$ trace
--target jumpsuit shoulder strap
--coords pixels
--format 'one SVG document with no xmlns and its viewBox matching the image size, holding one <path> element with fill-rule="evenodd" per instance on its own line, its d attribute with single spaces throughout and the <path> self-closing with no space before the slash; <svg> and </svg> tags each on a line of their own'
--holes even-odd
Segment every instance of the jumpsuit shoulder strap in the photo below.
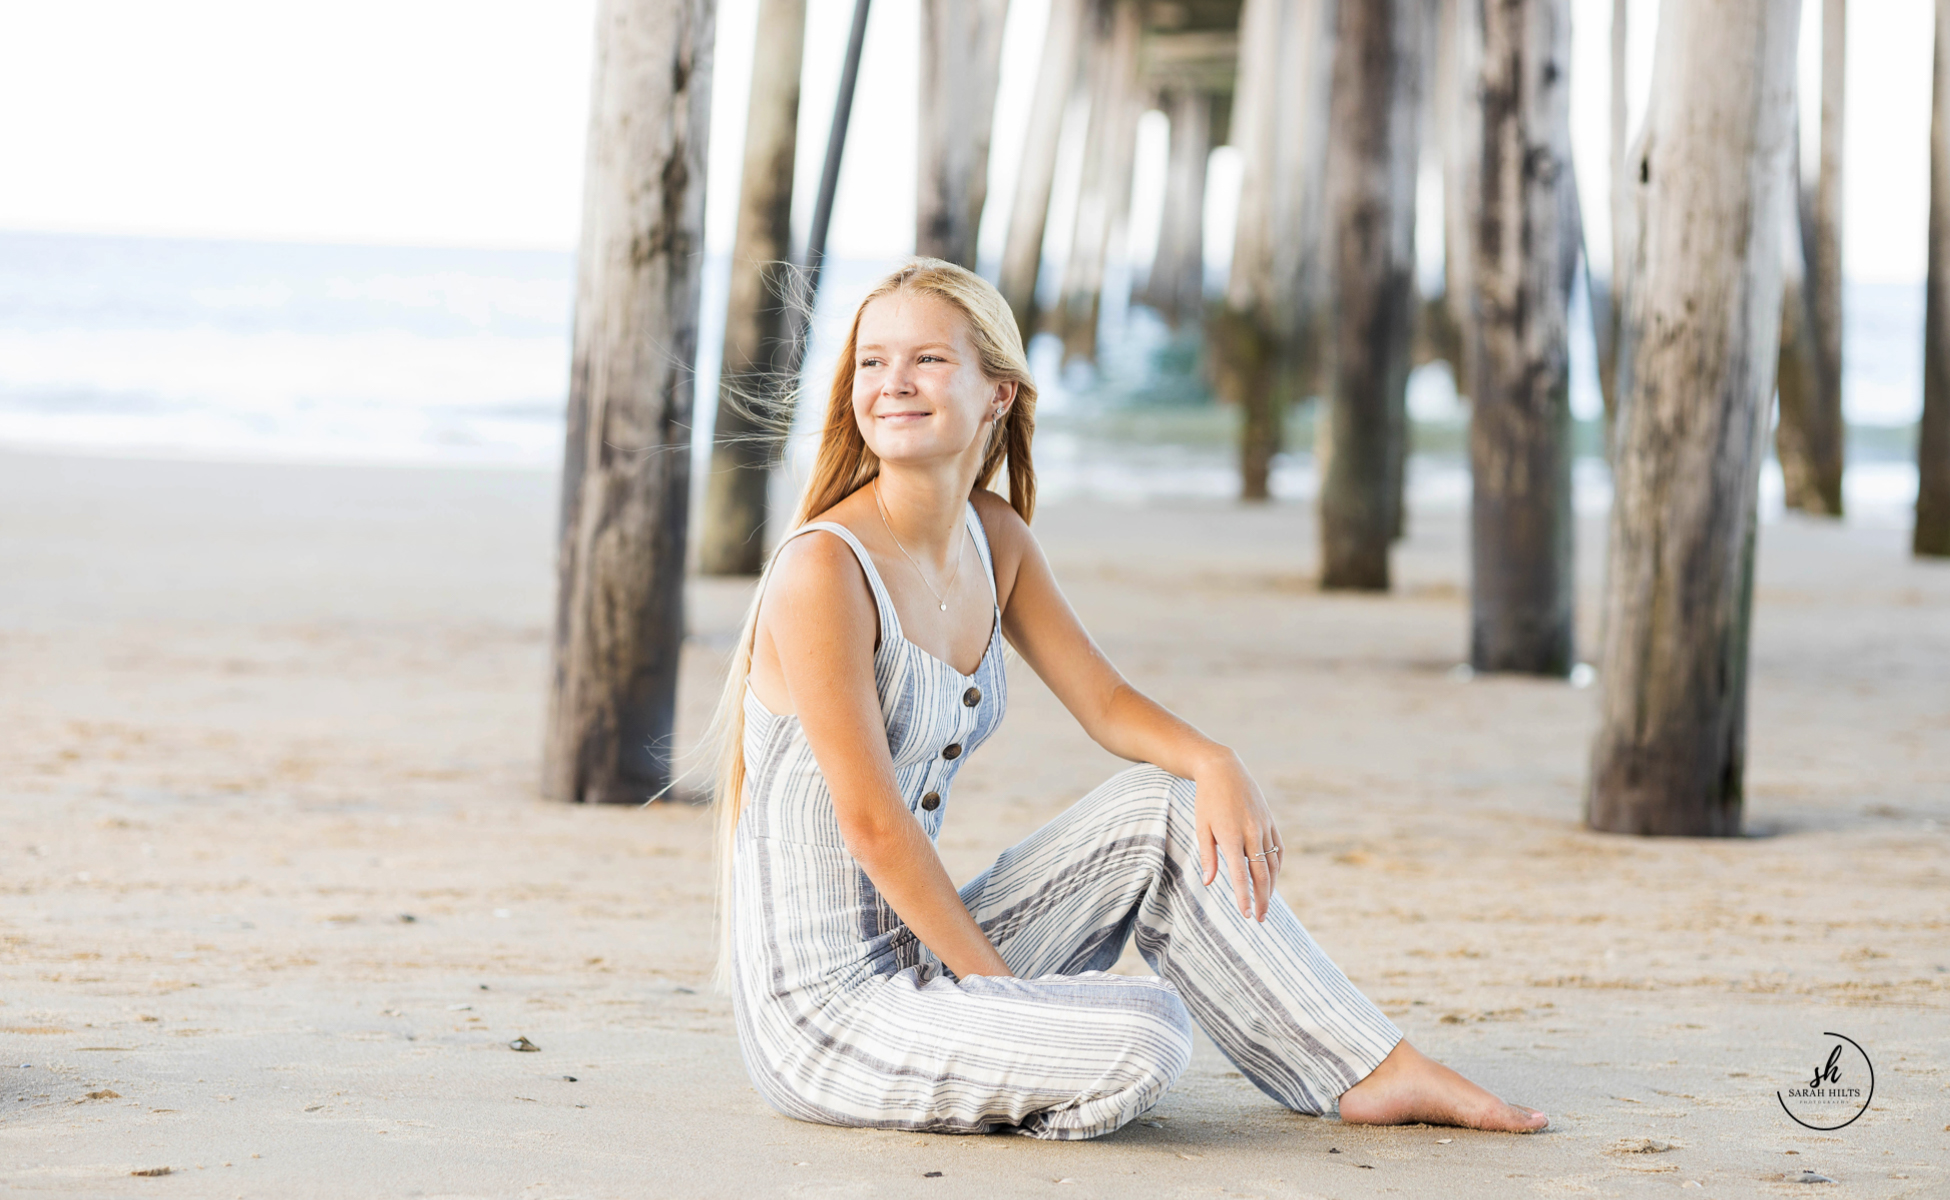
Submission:
<svg viewBox="0 0 1950 1200">
<path fill-rule="evenodd" d="M 807 523 L 789 532 L 780 544 L 780 550 L 788 542 L 808 532 L 819 530 L 832 533 L 843 539 L 854 553 L 868 582 L 874 598 L 883 634 L 890 632 L 895 637 L 902 636 L 900 623 L 890 595 L 869 553 L 853 532 L 837 522 L 816 521 Z M 883 644 L 892 641 L 884 635 L 881 640 Z"/>
<path fill-rule="evenodd" d="M 992 603 L 999 605 L 999 593 L 995 576 L 995 568 L 990 544 L 986 533 L 986 529 L 972 500 L 968 504 L 966 512 L 966 521 L 973 536 L 991 591 Z"/>
</svg>

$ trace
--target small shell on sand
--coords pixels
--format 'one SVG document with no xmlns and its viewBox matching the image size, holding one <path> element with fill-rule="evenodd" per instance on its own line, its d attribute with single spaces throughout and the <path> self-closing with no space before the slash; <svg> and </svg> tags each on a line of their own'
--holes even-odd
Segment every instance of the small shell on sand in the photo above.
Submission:
<svg viewBox="0 0 1950 1200">
<path fill-rule="evenodd" d="M 1681 1143 L 1642 1137 L 1620 1139 L 1607 1148 L 1605 1153 L 1614 1154 L 1641 1154 L 1665 1152 L 1679 1147 Z"/>
</svg>

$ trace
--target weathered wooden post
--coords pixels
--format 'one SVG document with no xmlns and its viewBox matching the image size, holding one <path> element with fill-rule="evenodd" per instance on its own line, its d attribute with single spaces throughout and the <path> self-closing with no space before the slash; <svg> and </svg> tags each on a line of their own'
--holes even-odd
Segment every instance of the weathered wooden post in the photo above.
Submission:
<svg viewBox="0 0 1950 1200">
<path fill-rule="evenodd" d="M 1419 271 L 1412 268 L 1409 275 L 1410 336 L 1401 397 L 1390 407 L 1394 430 L 1389 445 L 1388 470 L 1392 539 L 1397 542 L 1405 538 L 1407 530 L 1406 480 L 1411 437 L 1411 425 L 1406 405 L 1406 375 L 1416 367 L 1416 338 L 1424 308 Z M 1421 10 L 1415 16 L 1421 35 L 1413 57 L 1419 76 L 1414 102 L 1417 107 L 1414 124 L 1417 131 L 1413 180 L 1419 197 L 1419 182 L 1430 113 L 1427 93 L 1432 80 L 1427 78 L 1428 66 L 1435 61 L 1439 31 L 1438 0 L 1425 0 Z"/>
<path fill-rule="evenodd" d="M 552 680 L 542 771 L 544 794 L 562 801 L 644 801 L 670 783 L 675 690 L 683 631 L 683 594 L 692 411 L 709 119 L 715 0 L 601 0 L 598 19 L 562 490 Z"/>
<path fill-rule="evenodd" d="M 1277 417 L 1283 424 L 1284 409 L 1322 390 L 1328 318 L 1331 303 L 1326 163 L 1337 0 L 1287 0 L 1277 100 L 1279 108 L 1272 205 L 1274 287 L 1271 310 L 1278 362 L 1273 391 Z M 1277 432 L 1272 447 L 1276 452 L 1284 438 Z"/>
<path fill-rule="evenodd" d="M 1391 471 L 1406 433 L 1405 391 L 1413 333 L 1414 226 L 1421 109 L 1420 83 L 1427 0 L 1366 0 L 1339 5 L 1327 171 L 1334 244 L 1335 333 L 1325 437 L 1326 460 L 1320 502 L 1323 589 L 1387 590 L 1389 583 L 1388 551 L 1396 530 L 1400 495 Z"/>
<path fill-rule="evenodd" d="M 1699 0 L 1665 6 L 1660 22 L 1652 105 L 1632 170 L 1641 210 L 1620 357 L 1620 395 L 1601 675 L 1601 715 L 1586 798 L 1586 822 L 1596 830 L 1647 834 L 1729 836 L 1740 832 L 1757 487 L 1774 379 L 1781 297 L 1780 205 L 1790 203 L 1785 160 L 1791 139 L 1799 0 Z"/>
<path fill-rule="evenodd" d="M 1443 292 L 1439 300 L 1423 300 L 1418 315 L 1419 355 L 1450 362 L 1457 391 L 1466 396 L 1472 384 L 1467 360 L 1471 312 L 1469 198 L 1475 194 L 1473 176 L 1480 162 L 1481 0 L 1438 0 L 1438 12 L 1423 158 L 1435 157 L 1443 178 Z"/>
<path fill-rule="evenodd" d="M 699 571 L 711 575 L 756 575 L 764 562 L 768 483 L 786 392 L 797 382 L 784 376 L 794 364 L 789 345 L 792 279 L 790 229 L 806 8 L 804 0 L 760 0 L 736 230 L 732 257 L 718 400 L 699 554 Z"/>
<path fill-rule="evenodd" d="M 1281 447 L 1284 406 L 1317 384 L 1327 303 L 1325 172 L 1328 94 L 1336 7 L 1334 0 L 1248 0 L 1241 12 L 1232 142 L 1240 150 L 1242 174 L 1232 262 L 1223 304 L 1214 316 L 1210 333 L 1217 391 L 1242 409 L 1240 464 L 1242 500 L 1268 499 L 1271 460 Z"/>
<path fill-rule="evenodd" d="M 999 278 L 999 289 L 1014 312 L 1025 346 L 1035 332 L 1037 319 L 1036 296 L 1064 114 L 1078 77 L 1079 46 L 1089 5 L 1087 0 L 1052 0 L 1012 207 Z"/>
<path fill-rule="evenodd" d="M 1609 44 L 1609 138 L 1608 155 L 1610 186 L 1607 198 L 1611 220 L 1611 271 L 1601 288 L 1587 261 L 1593 292 L 1606 459 L 1611 457 L 1617 398 L 1617 353 L 1624 302 L 1624 266 L 1631 238 L 1627 222 L 1634 192 L 1628 178 L 1628 37 L 1630 0 L 1613 0 Z M 1597 301 L 1601 290 L 1603 294 L 1602 312 Z"/>
<path fill-rule="evenodd" d="M 1324 316 L 1330 302 L 1326 189 L 1326 158 L 1337 0 L 1285 0 L 1283 26 L 1279 34 L 1269 240 L 1273 266 L 1273 289 L 1269 297 L 1273 329 L 1280 343 L 1283 381 L 1278 386 L 1285 399 L 1298 400 L 1319 388 Z"/>
<path fill-rule="evenodd" d="M 1064 272 L 1056 324 L 1066 346 L 1065 358 L 1094 359 L 1103 284 L 1111 236 L 1128 207 L 1134 161 L 1136 128 L 1142 100 L 1137 87 L 1137 57 L 1142 26 L 1142 11 L 1136 0 L 1111 0 L 1095 27 L 1088 52 L 1091 95 L 1082 171 L 1069 258 Z"/>
<path fill-rule="evenodd" d="M 1184 87 L 1166 97 L 1170 125 L 1163 210 L 1157 248 L 1145 288 L 1145 299 L 1175 326 L 1200 321 L 1204 311 L 1204 252 L 1203 248 L 1204 202 L 1212 128 L 1212 96 L 1209 92 Z"/>
<path fill-rule="evenodd" d="M 1208 332 L 1217 392 L 1241 409 L 1240 477 L 1242 500 L 1268 500 L 1270 465 L 1280 441 L 1276 387 L 1279 347 L 1275 332 L 1277 301 L 1273 254 L 1275 185 L 1278 162 L 1280 50 L 1288 0 L 1245 0 L 1240 13 L 1238 59 L 1232 116 L 1232 143 L 1240 154 L 1241 177 L 1232 256 L 1224 298 Z"/>
<path fill-rule="evenodd" d="M 1481 131 L 1470 199 L 1473 302 L 1470 442 L 1472 477 L 1470 662 L 1474 669 L 1564 676 L 1574 663 L 1575 635 L 1568 343 L 1569 302 L 1581 243 L 1571 160 L 1569 105 L 1570 0 L 1499 0 L 1482 6 Z"/>
<path fill-rule="evenodd" d="M 1262 501 L 1270 498 L 1270 465 L 1283 437 L 1276 392 L 1279 345 L 1275 332 L 1277 287 L 1272 249 L 1279 121 L 1279 61 L 1286 0 L 1247 0 L 1242 4 L 1233 116 L 1233 145 L 1239 150 L 1241 175 L 1233 250 L 1224 301 L 1210 335 L 1218 392 L 1241 409 L 1240 475 L 1242 500 Z"/>
<path fill-rule="evenodd" d="M 1924 399 L 1918 446 L 1918 492 L 1912 551 L 1919 556 L 1950 557 L 1950 0 L 1936 0 L 1935 46 L 1930 158 L 1931 181 L 1924 342 Z"/>
<path fill-rule="evenodd" d="M 1816 473 L 1817 450 L 1809 444 L 1809 431 L 1819 424 L 1820 394 L 1819 354 L 1814 333 L 1808 284 L 1810 263 L 1806 197 L 1801 185 L 1798 116 L 1787 159 L 1790 203 L 1781 205 L 1782 308 L 1776 371 L 1778 418 L 1775 428 L 1776 455 L 1783 468 L 1789 496 L 1806 495 Z"/>
<path fill-rule="evenodd" d="M 999 78 L 1001 45 L 1008 0 L 922 0 L 916 249 L 918 254 L 944 259 L 972 269 L 976 268 L 977 241 L 985 199 L 993 112 Z"/>
<path fill-rule="evenodd" d="M 1784 393 L 1777 450 L 1783 471 L 1786 505 L 1816 515 L 1841 516 L 1846 432 L 1842 410 L 1843 322 L 1842 235 L 1842 185 L 1844 138 L 1846 0 L 1823 0 L 1820 157 L 1807 231 L 1807 306 L 1816 377 L 1804 405 L 1790 409 Z"/>
</svg>

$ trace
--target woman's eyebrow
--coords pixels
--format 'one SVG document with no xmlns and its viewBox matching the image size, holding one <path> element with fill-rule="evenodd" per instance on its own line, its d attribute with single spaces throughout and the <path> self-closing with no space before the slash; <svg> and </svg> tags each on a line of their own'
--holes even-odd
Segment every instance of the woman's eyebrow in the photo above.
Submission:
<svg viewBox="0 0 1950 1200">
<path fill-rule="evenodd" d="M 914 351 L 933 350 L 947 350 L 953 352 L 955 348 L 953 343 L 944 341 L 917 343 L 910 348 Z M 887 348 L 881 343 L 861 343 L 856 346 L 856 352 L 878 351 L 884 353 Z"/>
</svg>

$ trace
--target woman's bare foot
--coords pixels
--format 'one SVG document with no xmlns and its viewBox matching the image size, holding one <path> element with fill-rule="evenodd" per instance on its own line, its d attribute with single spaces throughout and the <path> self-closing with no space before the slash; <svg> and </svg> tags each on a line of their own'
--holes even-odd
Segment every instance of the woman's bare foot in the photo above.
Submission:
<svg viewBox="0 0 1950 1200">
<path fill-rule="evenodd" d="M 1541 1111 L 1507 1103 L 1450 1069 L 1422 1054 L 1403 1039 L 1372 1073 L 1339 1097 L 1340 1118 L 1347 1123 L 1374 1124 L 1424 1123 L 1513 1132 L 1535 1132 L 1548 1124 L 1548 1117 Z"/>
</svg>

